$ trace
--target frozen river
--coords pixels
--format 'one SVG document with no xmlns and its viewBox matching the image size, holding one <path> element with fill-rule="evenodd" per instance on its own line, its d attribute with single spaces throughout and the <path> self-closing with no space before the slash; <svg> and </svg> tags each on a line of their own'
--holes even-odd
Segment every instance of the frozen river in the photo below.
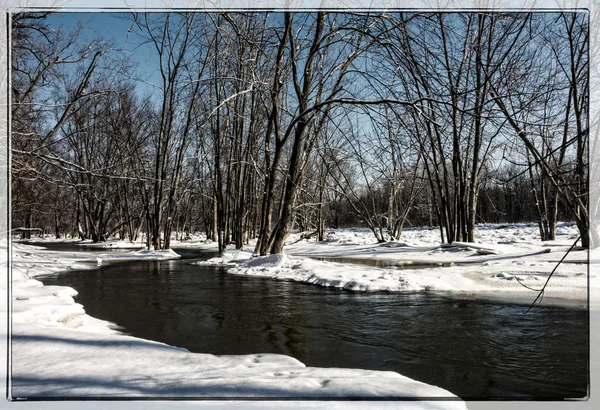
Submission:
<svg viewBox="0 0 600 410">
<path fill-rule="evenodd" d="M 80 292 L 75 301 L 82 304 L 89 315 L 119 324 L 126 334 L 185 348 L 193 352 L 220 354 L 278 353 L 293 356 L 308 366 L 357 368 L 394 371 L 420 381 L 442 387 L 463 398 L 549 398 L 582 397 L 588 393 L 588 314 L 587 310 L 537 306 L 525 315 L 523 305 L 456 299 L 421 293 L 357 293 L 271 279 L 226 274 L 224 268 L 189 265 L 194 261 L 215 255 L 191 250 L 177 250 L 185 259 L 170 261 L 141 261 L 105 265 L 93 270 L 67 272 L 38 278 L 46 285 L 70 286 Z"/>
</svg>

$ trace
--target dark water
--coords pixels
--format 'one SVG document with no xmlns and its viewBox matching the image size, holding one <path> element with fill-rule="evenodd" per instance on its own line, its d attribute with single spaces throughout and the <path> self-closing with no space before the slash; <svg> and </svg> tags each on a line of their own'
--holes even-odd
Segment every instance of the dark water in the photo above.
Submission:
<svg viewBox="0 0 600 410">
<path fill-rule="evenodd" d="M 552 307 L 534 308 L 529 314 L 523 314 L 524 306 L 445 298 L 429 294 L 368 294 L 329 289 L 304 284 L 226 274 L 223 268 L 192 266 L 189 260 L 123 263 L 103 266 L 96 270 L 64 273 L 40 278 L 45 284 L 71 286 L 79 292 L 76 302 L 83 303 L 87 314 L 119 324 L 127 334 L 185 348 L 191 351 L 218 354 L 280 353 L 292 356 L 309 366 L 358 368 L 395 371 L 415 379 L 442 387 L 463 398 L 523 398 L 555 399 L 587 396 L 588 381 L 588 311 Z M 185 258 L 201 257 L 197 252 L 178 250 Z"/>
</svg>

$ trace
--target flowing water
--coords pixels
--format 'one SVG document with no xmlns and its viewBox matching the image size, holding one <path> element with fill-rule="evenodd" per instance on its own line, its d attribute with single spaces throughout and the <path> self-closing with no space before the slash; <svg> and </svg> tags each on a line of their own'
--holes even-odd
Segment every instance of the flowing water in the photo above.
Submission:
<svg viewBox="0 0 600 410">
<path fill-rule="evenodd" d="M 149 262 L 140 261 L 105 265 L 93 270 L 64 272 L 39 278 L 47 285 L 71 286 L 79 292 L 76 301 L 83 304 L 88 314 L 121 325 L 124 333 L 185 348 L 193 352 L 222 354 L 278 353 L 293 356 L 308 366 L 357 368 L 394 371 L 412 378 L 444 388 L 464 399 L 487 398 L 522 398 L 555 399 L 587 396 L 589 351 L 588 311 L 555 307 L 536 307 L 526 315 L 522 305 L 456 299 L 421 293 L 383 293 L 369 294 L 330 289 L 299 283 L 227 274 L 224 268 L 189 265 L 194 260 L 205 259 L 213 255 L 187 250 L 177 250 L 185 259 L 173 261 Z"/>
</svg>

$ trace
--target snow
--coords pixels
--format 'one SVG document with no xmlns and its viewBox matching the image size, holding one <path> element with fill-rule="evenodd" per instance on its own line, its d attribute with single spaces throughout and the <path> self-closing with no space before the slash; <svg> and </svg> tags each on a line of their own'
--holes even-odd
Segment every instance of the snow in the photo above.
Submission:
<svg viewBox="0 0 600 410">
<path fill-rule="evenodd" d="M 412 397 L 450 396 L 446 391 L 410 379 L 393 372 L 385 372 L 331 368 L 325 369 L 305 367 L 302 363 L 288 356 L 272 354 L 258 354 L 235 356 L 219 356 L 191 353 L 183 349 L 127 336 L 99 334 L 62 329 L 18 324 L 13 327 L 13 397 L 50 397 L 54 396 L 89 397 L 147 397 L 151 396 L 176 397 L 377 397 L 385 396 Z M 461 408 L 461 403 L 453 403 L 453 408 Z"/>
<path fill-rule="evenodd" d="M 247 261 L 253 257 L 252 252 L 243 250 L 226 250 L 217 257 L 211 258 L 206 261 L 201 261 L 192 263 L 198 265 L 210 265 L 214 266 L 223 265 L 234 265 L 238 263 Z"/>
<path fill-rule="evenodd" d="M 307 367 L 296 359 L 282 355 L 260 353 L 240 356 L 218 356 L 190 352 L 184 349 L 120 334 L 114 324 L 90 317 L 73 298 L 77 292 L 69 287 L 44 286 L 35 276 L 71 269 L 92 268 L 95 260 L 171 259 L 180 256 L 172 251 L 141 251 L 101 255 L 88 252 L 56 252 L 25 244 L 14 244 L 12 255 L 12 397 L 86 397 L 90 398 L 123 397 L 322 397 L 333 398 L 372 397 L 420 398 L 455 397 L 448 391 L 410 379 L 394 372 L 353 369 Z M 465 409 L 463 401 L 410 402 L 412 408 Z M 284 266 L 289 259 L 284 255 L 272 255 L 249 266 L 258 269 L 273 269 Z M 224 255 L 234 261 L 246 254 L 232 251 Z M 6 280 L 0 280 L 0 286 L 6 287 Z"/>
<path fill-rule="evenodd" d="M 117 325 L 88 316 L 81 305 L 75 302 L 76 291 L 68 287 L 44 286 L 34 277 L 70 269 L 90 269 L 98 263 L 145 259 L 167 260 L 180 257 L 175 251 L 149 251 L 144 249 L 128 252 L 99 254 L 95 252 L 57 252 L 25 244 L 14 244 L 12 256 L 12 397 L 30 396 L 111 397 L 237 397 L 454 397 L 449 391 L 415 381 L 393 372 L 381 372 L 356 369 L 311 368 L 288 356 L 259 353 L 241 356 L 218 356 L 188 352 L 187 350 L 120 334 Z M 418 292 L 436 292 L 463 297 L 500 299 L 531 303 L 538 294 L 523 286 L 540 289 L 579 234 L 574 224 L 562 223 L 558 225 L 556 242 L 540 242 L 535 224 L 478 225 L 478 243 L 455 243 L 450 246 L 440 244 L 438 229 L 406 229 L 399 241 L 377 244 L 370 231 L 363 229 L 330 230 L 325 242 L 303 239 L 297 233 L 291 236 L 283 254 L 258 257 L 252 255 L 253 243 L 244 250 L 227 250 L 218 257 L 197 264 L 225 265 L 231 274 L 265 276 L 357 291 Z M 581 307 L 588 305 L 588 263 L 600 262 L 600 251 L 596 249 L 589 251 L 574 250 L 554 272 L 544 295 L 543 304 L 555 303 Z M 196 237 L 186 241 L 175 241 L 173 246 L 216 250 L 215 243 Z M 417 407 L 466 408 L 462 401 L 406 402 Z M 599 284 L 596 270 L 589 271 L 589 286 L 592 301 L 597 300 Z M 0 287 L 6 287 L 6 280 L 0 279 Z"/>
<path fill-rule="evenodd" d="M 293 234 L 288 240 L 284 255 L 254 256 L 248 251 L 228 251 L 221 256 L 202 263 L 231 265 L 228 271 L 233 274 L 270 277 L 275 279 L 290 280 L 354 291 L 377 292 L 435 292 L 461 297 L 509 300 L 513 302 L 532 303 L 538 293 L 527 288 L 541 289 L 548 277 L 579 235 L 575 224 L 561 223 L 557 225 L 557 241 L 540 242 L 536 224 L 490 225 L 478 225 L 478 243 L 455 242 L 451 245 L 439 243 L 439 229 L 406 229 L 400 242 L 377 243 L 369 229 L 330 230 L 324 242 L 301 239 L 299 233 Z M 588 283 L 588 251 L 574 249 L 556 270 L 546 288 L 542 303 L 587 307 Z M 598 292 L 600 287 L 597 272 L 590 272 L 589 291 Z M 596 249 L 589 252 L 590 261 L 600 260 L 600 251 Z"/>
<path fill-rule="evenodd" d="M 138 249 L 144 247 L 146 243 L 139 241 L 135 242 L 120 240 L 111 240 L 104 242 L 99 242 L 95 243 L 89 240 L 84 241 L 78 241 L 76 244 L 84 248 L 93 249 Z"/>
<path fill-rule="evenodd" d="M 165 250 L 149 250 L 144 248 L 139 250 L 125 253 L 101 254 L 97 256 L 97 261 L 103 261 L 132 260 L 168 260 L 177 259 L 181 256 L 171 249 Z"/>
</svg>

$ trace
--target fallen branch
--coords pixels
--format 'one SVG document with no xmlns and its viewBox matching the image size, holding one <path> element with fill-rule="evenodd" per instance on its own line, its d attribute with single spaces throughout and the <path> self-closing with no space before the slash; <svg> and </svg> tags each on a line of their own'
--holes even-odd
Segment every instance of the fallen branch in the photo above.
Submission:
<svg viewBox="0 0 600 410">
<path fill-rule="evenodd" d="M 574 248 L 579 240 L 581 236 L 578 236 L 573 244 L 557 264 L 552 271 L 548 277 L 543 287 L 539 290 L 533 289 L 525 285 L 517 278 L 517 281 L 523 286 L 529 289 L 538 291 L 539 293 L 536 298 L 530 306 L 524 313 L 528 313 L 538 300 L 539 298 L 541 304 L 545 290 L 550 279 L 553 275 L 557 269 L 567 256 Z"/>
</svg>

